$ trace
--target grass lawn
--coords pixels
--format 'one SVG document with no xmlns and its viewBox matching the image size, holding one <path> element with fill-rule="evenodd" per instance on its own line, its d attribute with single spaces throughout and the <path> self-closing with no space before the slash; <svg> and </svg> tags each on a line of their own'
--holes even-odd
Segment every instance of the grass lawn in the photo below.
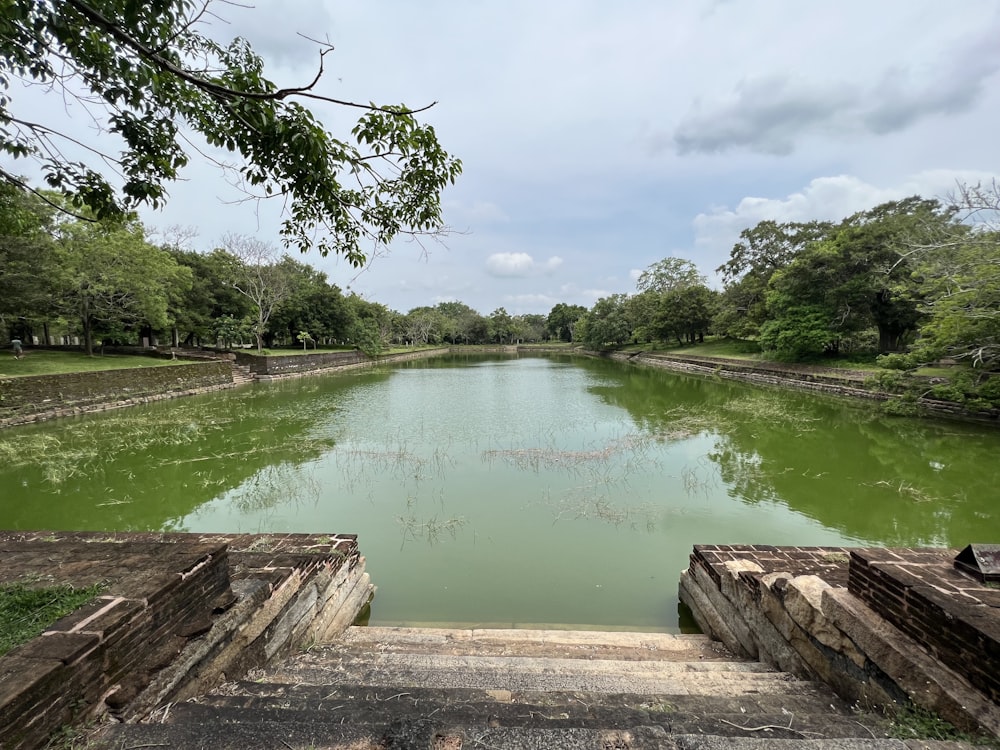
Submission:
<svg viewBox="0 0 1000 750">
<path fill-rule="evenodd" d="M 188 363 L 183 360 L 170 360 L 144 356 L 111 354 L 88 356 L 82 352 L 26 348 L 23 359 L 15 360 L 11 352 L 7 350 L 0 355 L 0 377 L 10 377 L 119 369 L 168 366 Z"/>
<path fill-rule="evenodd" d="M 754 342 L 726 339 L 720 340 L 709 340 L 704 343 L 669 349 L 670 353 L 697 356 L 711 356 L 736 359 L 761 361 L 766 359 Z"/>
<path fill-rule="evenodd" d="M 101 591 L 101 586 L 78 589 L 64 585 L 37 588 L 16 584 L 0 585 L 0 656 L 15 647 L 39 635 L 49 626 L 91 599 Z"/>
<path fill-rule="evenodd" d="M 306 350 L 300 346 L 292 348 L 264 348 L 259 352 L 255 347 L 251 348 L 232 350 L 245 354 L 256 356 L 287 356 L 319 354 L 349 351 L 354 351 L 355 347 L 350 346 L 338 347 L 325 347 L 317 349 L 310 346 Z"/>
<path fill-rule="evenodd" d="M 626 347 L 626 351 L 660 351 L 671 354 L 723 358 L 783 364 L 782 360 L 775 359 L 760 351 L 756 342 L 730 339 L 715 339 L 709 338 L 705 343 L 682 346 L 667 346 L 662 344 L 633 345 Z M 877 363 L 875 354 L 865 354 L 834 357 L 819 357 L 792 364 L 812 365 L 837 369 L 878 372 L 883 370 Z"/>
<path fill-rule="evenodd" d="M 627 346 L 625 351 L 640 351 L 655 352 L 660 351 L 665 353 L 683 355 L 717 357 L 746 360 L 767 361 L 766 357 L 761 353 L 755 342 L 730 339 L 710 339 L 700 344 L 680 346 L 665 344 L 661 342 Z"/>
</svg>

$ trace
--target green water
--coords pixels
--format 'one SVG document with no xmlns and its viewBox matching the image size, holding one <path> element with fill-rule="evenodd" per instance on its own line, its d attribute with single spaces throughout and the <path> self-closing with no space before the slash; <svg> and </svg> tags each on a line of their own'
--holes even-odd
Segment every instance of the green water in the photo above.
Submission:
<svg viewBox="0 0 1000 750">
<path fill-rule="evenodd" d="M 0 432 L 0 526 L 11 529 L 357 533 L 378 591 L 371 623 L 536 624 L 671 630 L 678 628 L 677 580 L 694 543 L 754 543 L 784 545 L 949 545 L 1000 541 L 1000 432 L 975 426 L 880 416 L 874 406 L 694 378 L 596 360 L 531 357 L 451 357 L 358 374 L 304 378 Z"/>
</svg>

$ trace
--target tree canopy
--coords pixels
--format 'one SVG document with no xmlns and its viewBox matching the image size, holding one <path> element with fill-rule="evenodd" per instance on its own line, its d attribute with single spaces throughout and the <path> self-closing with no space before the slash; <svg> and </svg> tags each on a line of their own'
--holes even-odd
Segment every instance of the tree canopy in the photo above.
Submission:
<svg viewBox="0 0 1000 750">
<path fill-rule="evenodd" d="M 317 90 L 333 47 L 317 43 L 317 73 L 311 81 L 283 89 L 265 77 L 264 62 L 241 37 L 224 44 L 203 33 L 205 19 L 214 14 L 207 3 L 187 0 L 0 0 L 0 153 L 37 163 L 48 186 L 61 192 L 74 210 L 90 209 L 97 218 L 121 217 L 141 204 L 159 207 L 167 200 L 167 188 L 191 159 L 192 134 L 198 134 L 209 148 L 220 148 L 234 157 L 237 178 L 248 193 L 281 201 L 285 209 L 281 233 L 286 246 L 340 254 L 357 267 L 400 234 L 438 233 L 444 229 L 439 193 L 461 173 L 461 163 L 442 149 L 432 127 L 418 122 L 417 112 L 401 104 L 383 105 L 336 100 Z M 45 86 L 87 112 L 100 137 L 88 143 L 67 128 L 67 118 L 41 123 L 18 107 L 16 81 Z M 304 103 L 312 101 L 359 109 L 361 115 L 351 132 L 337 136 L 326 130 Z M 0 169 L 1 179 L 25 187 L 27 183 L 15 174 Z M 106 147 L 111 133 L 121 149 Z"/>
</svg>

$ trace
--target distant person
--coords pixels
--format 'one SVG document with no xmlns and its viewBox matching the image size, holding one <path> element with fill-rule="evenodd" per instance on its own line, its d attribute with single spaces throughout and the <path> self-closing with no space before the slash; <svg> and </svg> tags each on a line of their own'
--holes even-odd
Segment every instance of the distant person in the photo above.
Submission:
<svg viewBox="0 0 1000 750">
<path fill-rule="evenodd" d="M 22 344 L 21 340 L 14 338 L 11 342 L 13 353 L 14 358 L 19 360 L 23 358 L 23 351 Z"/>
</svg>

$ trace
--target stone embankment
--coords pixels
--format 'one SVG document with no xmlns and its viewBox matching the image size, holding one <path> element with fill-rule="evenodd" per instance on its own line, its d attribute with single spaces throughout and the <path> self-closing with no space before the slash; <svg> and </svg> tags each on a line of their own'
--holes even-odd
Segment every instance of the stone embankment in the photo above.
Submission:
<svg viewBox="0 0 1000 750">
<path fill-rule="evenodd" d="M 0 379 L 0 428 L 8 426 L 113 409 L 234 387 L 233 365 L 228 361 L 212 360 L 160 367 L 151 367 L 4 378 Z"/>
<path fill-rule="evenodd" d="M 0 378 L 0 428 L 57 418 L 115 409 L 162 400 L 232 388 L 254 382 L 333 373 L 435 356 L 449 352 L 448 347 L 397 353 L 371 359 L 359 351 L 262 357 L 239 353 L 202 350 L 163 350 L 157 355 L 195 361 L 180 365 L 6 378 Z"/>
<path fill-rule="evenodd" d="M 753 658 L 804 679 L 819 680 L 831 686 L 843 700 L 865 706 L 891 707 L 912 702 L 963 729 L 1000 736 L 1000 591 L 955 569 L 955 550 L 923 549 L 867 549 L 697 545 L 681 578 L 680 599 L 691 608 L 701 628 L 742 657 Z"/>
<path fill-rule="evenodd" d="M 370 357 L 359 351 L 320 352 L 312 354 L 278 355 L 269 355 L 265 357 L 239 352 L 235 352 L 236 364 L 248 368 L 255 380 L 264 381 L 312 375 L 319 375 L 372 367 L 382 364 L 394 363 L 427 358 L 449 353 L 449 348 L 441 347 L 432 349 L 422 349 L 411 352 L 401 352 L 374 357 Z"/>
<path fill-rule="evenodd" d="M 609 356 L 615 360 L 678 372 L 745 382 L 759 385 L 783 387 L 857 399 L 882 402 L 890 400 L 895 395 L 867 387 L 866 381 L 873 374 L 868 372 L 818 366 L 763 362 L 714 357 L 643 352 L 636 353 L 616 352 Z M 996 423 L 1000 420 L 1000 410 L 972 412 L 959 404 L 927 398 L 920 398 L 916 402 L 923 411 L 939 416 Z"/>
<path fill-rule="evenodd" d="M 136 721 L 173 702 L 187 700 L 224 681 L 267 666 L 315 642 L 333 639 L 352 623 L 374 593 L 353 535 L 248 535 L 49 533 L 0 532 L 0 582 L 42 586 L 49 582 L 83 587 L 101 583 L 105 589 L 94 601 L 50 626 L 44 634 L 0 657 L 0 748 L 46 748 L 52 736 L 67 729 L 108 721 Z"/>
</svg>

